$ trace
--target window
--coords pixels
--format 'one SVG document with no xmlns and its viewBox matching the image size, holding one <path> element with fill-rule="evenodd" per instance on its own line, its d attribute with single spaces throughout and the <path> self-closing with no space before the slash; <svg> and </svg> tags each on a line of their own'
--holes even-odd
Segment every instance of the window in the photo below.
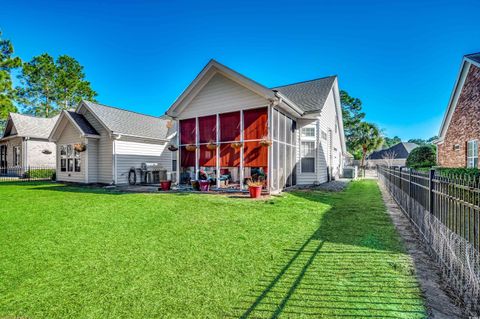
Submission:
<svg viewBox="0 0 480 319">
<path fill-rule="evenodd" d="M 321 138 L 325 140 L 327 140 L 327 133 L 326 132 L 322 130 L 321 133 Z"/>
<path fill-rule="evenodd" d="M 176 159 L 172 159 L 172 171 L 175 172 L 177 171 L 177 161 Z"/>
<path fill-rule="evenodd" d="M 302 141 L 301 144 L 301 172 L 304 173 L 314 173 L 315 171 L 315 142 L 313 141 Z"/>
<path fill-rule="evenodd" d="M 20 166 L 21 164 L 21 153 L 20 146 L 14 146 L 13 149 L 13 165 L 16 166 Z"/>
<path fill-rule="evenodd" d="M 60 172 L 81 172 L 81 154 L 75 150 L 72 144 L 65 145 L 60 145 Z"/>
<path fill-rule="evenodd" d="M 301 136 L 304 137 L 315 137 L 315 127 L 303 127 L 301 131 Z"/>
<path fill-rule="evenodd" d="M 477 168 L 478 166 L 478 142 L 477 140 L 467 141 L 467 167 L 470 168 Z"/>
</svg>

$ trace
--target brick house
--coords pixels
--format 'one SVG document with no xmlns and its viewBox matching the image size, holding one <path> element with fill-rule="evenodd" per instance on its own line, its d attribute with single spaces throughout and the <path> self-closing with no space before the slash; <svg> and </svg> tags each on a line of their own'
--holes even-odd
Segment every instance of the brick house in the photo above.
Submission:
<svg viewBox="0 0 480 319">
<path fill-rule="evenodd" d="M 439 138 L 436 142 L 437 146 L 437 162 L 439 166 L 448 167 L 473 167 L 478 168 L 478 145 L 480 138 L 480 53 L 477 53 L 464 56 L 458 76 L 440 129 Z"/>
</svg>

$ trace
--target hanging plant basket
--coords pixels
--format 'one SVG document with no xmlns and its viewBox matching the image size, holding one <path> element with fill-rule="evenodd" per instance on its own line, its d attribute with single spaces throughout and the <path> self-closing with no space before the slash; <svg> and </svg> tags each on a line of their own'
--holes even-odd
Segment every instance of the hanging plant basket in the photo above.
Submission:
<svg viewBox="0 0 480 319">
<path fill-rule="evenodd" d="M 86 151 L 87 147 L 86 144 L 82 143 L 78 143 L 80 144 L 74 144 L 74 150 L 81 153 L 82 152 Z"/>
<path fill-rule="evenodd" d="M 174 122 L 172 120 L 168 120 L 166 126 L 166 127 L 170 129 L 174 127 Z"/>
<path fill-rule="evenodd" d="M 47 149 L 45 149 L 41 151 L 43 152 L 41 153 L 48 155 L 52 154 L 52 151 Z"/>
<path fill-rule="evenodd" d="M 264 139 L 260 140 L 259 144 L 264 147 L 268 147 L 272 145 L 272 140 L 267 139 Z"/>
<path fill-rule="evenodd" d="M 196 150 L 197 148 L 197 146 L 192 144 L 190 144 L 185 147 L 187 151 L 192 152 Z"/>
<path fill-rule="evenodd" d="M 241 142 L 233 142 L 232 144 L 231 142 L 231 147 L 235 149 L 239 149 L 243 147 L 243 143 Z"/>
<path fill-rule="evenodd" d="M 218 146 L 215 142 L 211 141 L 212 142 L 209 142 L 206 146 L 208 150 L 212 150 L 212 151 L 216 149 Z"/>
<path fill-rule="evenodd" d="M 174 152 L 178 150 L 178 149 L 179 148 L 174 145 L 169 145 L 168 148 L 168 150 Z"/>
</svg>

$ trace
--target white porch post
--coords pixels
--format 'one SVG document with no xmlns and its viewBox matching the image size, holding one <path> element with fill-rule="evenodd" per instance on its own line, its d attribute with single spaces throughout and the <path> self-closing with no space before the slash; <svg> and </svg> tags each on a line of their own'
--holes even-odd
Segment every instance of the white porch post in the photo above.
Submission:
<svg viewBox="0 0 480 319">
<path fill-rule="evenodd" d="M 219 188 L 220 188 L 220 141 L 220 124 L 219 115 L 217 112 L 216 117 L 216 146 L 217 144 L 216 153 L 216 187 Z"/>
<path fill-rule="evenodd" d="M 242 143 L 242 147 L 240 149 L 240 175 L 239 173 L 240 179 L 240 188 L 242 191 L 244 184 L 243 186 L 244 176 L 244 131 L 243 110 L 241 110 L 240 113 L 240 142 Z"/>
<path fill-rule="evenodd" d="M 195 136 L 195 143 L 196 147 L 195 152 L 195 179 L 198 180 L 199 178 L 199 156 L 200 152 L 199 147 L 199 131 L 198 133 L 199 124 L 198 117 L 196 117 Z"/>
<path fill-rule="evenodd" d="M 271 192 L 272 170 L 272 162 L 273 144 L 272 123 L 272 107 L 270 104 L 268 107 L 267 130 L 268 140 L 269 138 L 272 142 L 272 146 L 268 147 L 267 158 L 267 187 L 266 187 L 269 193 Z"/>
</svg>

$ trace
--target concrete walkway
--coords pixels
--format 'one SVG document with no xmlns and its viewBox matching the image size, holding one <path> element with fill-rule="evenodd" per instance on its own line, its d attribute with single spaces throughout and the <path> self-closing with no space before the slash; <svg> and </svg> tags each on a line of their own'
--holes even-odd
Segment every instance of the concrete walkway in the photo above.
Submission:
<svg viewBox="0 0 480 319">
<path fill-rule="evenodd" d="M 426 301 L 426 306 L 429 313 L 429 318 L 442 319 L 468 318 L 467 314 L 463 313 L 458 301 L 454 300 L 453 295 L 446 286 L 445 282 L 441 279 L 440 272 L 437 265 L 427 253 L 426 248 L 421 239 L 417 235 L 410 222 L 390 195 L 384 188 L 379 185 L 381 190 L 384 201 L 392 221 L 403 240 L 406 250 L 412 258 L 417 278 L 419 282 Z"/>
</svg>

